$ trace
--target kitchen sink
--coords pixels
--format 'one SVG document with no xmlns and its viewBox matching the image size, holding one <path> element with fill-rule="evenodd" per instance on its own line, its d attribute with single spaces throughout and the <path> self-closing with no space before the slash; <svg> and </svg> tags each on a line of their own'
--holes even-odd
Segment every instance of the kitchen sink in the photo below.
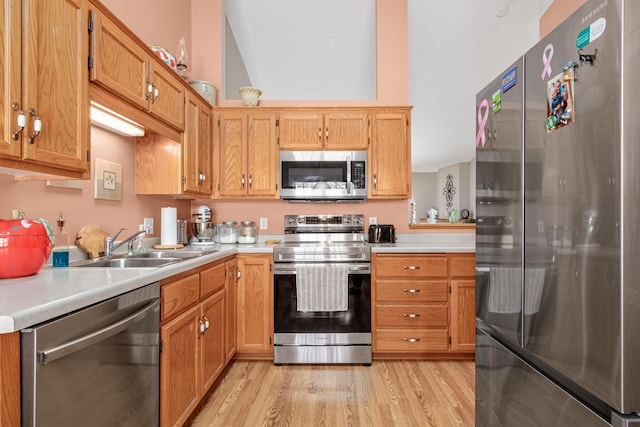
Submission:
<svg viewBox="0 0 640 427">
<path fill-rule="evenodd" d="M 131 255 L 125 255 L 121 257 L 129 259 L 135 258 L 138 259 L 170 259 L 174 258 L 185 259 L 193 258 L 201 256 L 206 253 L 202 251 L 188 251 L 170 250 L 168 251 L 151 251 L 149 252 Z"/>
<path fill-rule="evenodd" d="M 154 268 L 163 266 L 182 261 L 185 258 L 175 258 L 177 257 L 169 258 L 147 258 L 135 256 L 120 257 L 83 261 L 73 264 L 72 267 L 92 267 L 115 268 Z"/>
</svg>

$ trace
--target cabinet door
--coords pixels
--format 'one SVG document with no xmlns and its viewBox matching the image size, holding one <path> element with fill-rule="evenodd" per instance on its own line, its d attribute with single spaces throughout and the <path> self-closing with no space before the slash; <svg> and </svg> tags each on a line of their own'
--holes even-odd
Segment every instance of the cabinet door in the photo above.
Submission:
<svg viewBox="0 0 640 427">
<path fill-rule="evenodd" d="M 27 125 L 23 133 L 23 155 L 26 160 L 63 169 L 82 171 L 88 170 L 89 130 L 88 75 L 87 59 L 88 55 L 88 4 L 86 0 L 66 1 L 49 1 L 29 0 L 23 3 L 23 19 L 26 24 L 23 49 L 23 110 L 27 116 Z M 42 121 L 42 131 L 33 139 L 29 140 L 28 136 L 35 136 L 34 124 L 37 117 Z"/>
<path fill-rule="evenodd" d="M 162 351 L 160 357 L 160 426 L 167 426 L 180 425 L 184 423 L 191 412 L 197 405 L 200 399 L 199 384 L 199 343 L 200 339 L 199 326 L 200 306 L 195 306 L 160 328 Z"/>
<path fill-rule="evenodd" d="M 237 298 L 236 294 L 237 290 L 237 276 L 236 259 L 225 262 L 226 274 L 225 279 L 225 362 L 228 363 L 235 354 L 236 350 L 237 321 L 236 317 L 237 307 L 236 308 Z"/>
<path fill-rule="evenodd" d="M 176 73 L 165 68 L 161 64 L 150 62 L 150 79 L 154 88 L 153 92 L 151 96 L 149 109 L 150 113 L 178 130 L 182 131 L 184 128 L 185 91 L 182 80 L 178 77 Z"/>
<path fill-rule="evenodd" d="M 200 107 L 198 111 L 198 162 L 198 168 L 201 172 L 200 189 L 201 194 L 211 195 L 213 182 L 212 169 L 212 149 L 213 145 L 212 136 L 212 108 L 200 101 Z"/>
<path fill-rule="evenodd" d="M 273 319 L 272 311 L 273 303 L 272 299 L 273 279 L 271 268 L 273 258 L 269 255 L 250 255 L 244 256 L 238 255 L 237 260 L 237 266 L 239 273 L 237 296 L 237 323 L 238 333 L 237 350 L 239 354 L 243 352 L 268 355 L 273 353 L 272 341 Z"/>
<path fill-rule="evenodd" d="M 225 365 L 224 327 L 225 303 L 225 294 L 224 289 L 222 289 L 201 303 L 202 316 L 201 319 L 205 324 L 206 331 L 200 337 L 201 384 L 202 384 L 201 394 L 206 393 L 222 371 Z"/>
<path fill-rule="evenodd" d="M 18 119 L 19 111 L 23 108 L 21 102 L 21 56 L 21 4 L 19 0 L 4 1 L 4 6 L 0 8 L 0 22 L 5 23 L 0 28 L 0 75 L 2 79 L 0 83 L 0 157 L 4 157 L 18 159 L 21 154 L 20 138 L 13 139 L 12 133 L 18 131 Z"/>
<path fill-rule="evenodd" d="M 277 196 L 278 172 L 278 157 L 276 127 L 276 113 L 250 113 L 248 117 L 247 163 L 248 183 L 247 194 L 250 196 Z"/>
<path fill-rule="evenodd" d="M 324 148 L 334 150 L 367 150 L 369 143 L 369 115 L 365 113 L 351 112 L 334 112 L 325 114 L 324 118 L 325 134 L 325 139 Z"/>
<path fill-rule="evenodd" d="M 182 140 L 182 149 L 183 171 L 184 183 L 183 188 L 184 192 L 200 194 L 199 163 L 200 165 L 198 141 L 199 129 L 199 104 L 198 100 L 191 96 L 187 96 L 186 100 L 185 115 L 185 129 Z"/>
<path fill-rule="evenodd" d="M 475 351 L 475 280 L 451 280 L 450 322 L 451 344 L 451 352 L 471 352 Z"/>
<path fill-rule="evenodd" d="M 149 87 L 149 51 L 134 42 L 129 35 L 122 30 L 117 24 L 101 13 L 93 12 L 94 29 L 92 36 L 93 65 L 90 76 L 92 82 L 99 84 L 113 93 L 144 110 L 148 109 Z"/>
<path fill-rule="evenodd" d="M 219 180 L 218 183 L 218 191 L 220 196 L 227 196 L 236 197 L 246 195 L 246 175 L 245 166 L 247 161 L 246 156 L 245 143 L 247 139 L 247 121 L 246 114 L 242 113 L 225 112 L 219 116 L 219 155 L 220 163 L 218 167 Z"/>
<path fill-rule="evenodd" d="M 278 115 L 279 139 L 279 146 L 281 150 L 315 150 L 322 149 L 324 140 L 323 115 L 322 113 L 310 111 L 311 112 L 292 112 L 282 113 Z"/>
<path fill-rule="evenodd" d="M 403 113 L 380 113 L 375 115 L 373 129 L 373 135 L 371 149 L 370 182 L 369 182 L 371 197 L 390 198 L 407 198 L 411 193 L 411 169 L 410 146 L 408 117 Z"/>
</svg>

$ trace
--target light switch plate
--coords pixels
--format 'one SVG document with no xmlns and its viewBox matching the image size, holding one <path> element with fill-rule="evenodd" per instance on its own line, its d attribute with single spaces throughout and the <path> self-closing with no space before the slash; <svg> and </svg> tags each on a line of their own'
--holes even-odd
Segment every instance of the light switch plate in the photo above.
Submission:
<svg viewBox="0 0 640 427">
<path fill-rule="evenodd" d="M 260 230 L 267 230 L 268 228 L 268 219 L 266 218 L 260 218 Z"/>
<path fill-rule="evenodd" d="M 144 222 L 143 222 L 145 230 L 147 231 L 147 234 L 153 234 L 154 230 L 154 218 L 144 218 Z"/>
<path fill-rule="evenodd" d="M 369 223 L 370 225 L 374 225 L 377 224 L 377 217 L 369 217 Z"/>
</svg>

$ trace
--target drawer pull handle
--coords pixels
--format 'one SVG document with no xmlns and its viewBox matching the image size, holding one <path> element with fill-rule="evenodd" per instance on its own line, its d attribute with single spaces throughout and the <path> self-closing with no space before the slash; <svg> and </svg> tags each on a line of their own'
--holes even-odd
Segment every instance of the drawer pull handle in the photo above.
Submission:
<svg viewBox="0 0 640 427">
<path fill-rule="evenodd" d="M 420 266 L 403 266 L 404 269 L 409 270 L 419 270 L 420 268 Z"/>
<path fill-rule="evenodd" d="M 420 341 L 420 338 L 404 338 L 403 340 L 410 343 L 415 343 Z"/>
<path fill-rule="evenodd" d="M 408 293 L 419 293 L 420 291 L 420 289 L 404 289 L 403 292 Z"/>
<path fill-rule="evenodd" d="M 416 318 L 420 317 L 420 314 L 410 313 L 404 313 L 403 316 L 405 317 L 412 318 Z"/>
</svg>

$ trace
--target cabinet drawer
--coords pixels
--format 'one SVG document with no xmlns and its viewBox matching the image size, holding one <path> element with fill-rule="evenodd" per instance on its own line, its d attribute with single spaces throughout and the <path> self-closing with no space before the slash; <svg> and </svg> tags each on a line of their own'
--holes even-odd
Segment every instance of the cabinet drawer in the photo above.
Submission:
<svg viewBox="0 0 640 427">
<path fill-rule="evenodd" d="M 404 255 L 390 255 L 378 256 L 376 259 L 376 277 L 403 278 L 447 277 L 448 273 L 448 264 L 446 255 L 422 255 L 410 256 Z"/>
<path fill-rule="evenodd" d="M 448 296 L 448 283 L 446 280 L 438 281 L 386 281 L 380 280 L 376 282 L 376 300 L 386 302 L 390 301 L 405 302 L 447 302 Z"/>
<path fill-rule="evenodd" d="M 475 277 L 475 254 L 461 254 L 459 255 L 450 255 L 450 268 L 451 276 Z"/>
<path fill-rule="evenodd" d="M 448 329 L 387 329 L 377 330 L 375 334 L 375 346 L 377 352 L 401 352 L 405 353 L 416 352 L 444 352 L 448 351 Z"/>
<path fill-rule="evenodd" d="M 225 284 L 225 267 L 224 263 L 219 263 L 221 264 L 216 265 L 201 272 L 201 282 L 200 297 L 204 298 L 214 293 L 218 290 L 223 288 Z"/>
<path fill-rule="evenodd" d="M 401 327 L 448 326 L 448 305 L 376 305 L 376 326 Z"/>
<path fill-rule="evenodd" d="M 198 273 L 165 285 L 161 285 L 161 321 L 168 319 L 197 303 L 199 299 L 200 289 L 200 282 Z"/>
</svg>

